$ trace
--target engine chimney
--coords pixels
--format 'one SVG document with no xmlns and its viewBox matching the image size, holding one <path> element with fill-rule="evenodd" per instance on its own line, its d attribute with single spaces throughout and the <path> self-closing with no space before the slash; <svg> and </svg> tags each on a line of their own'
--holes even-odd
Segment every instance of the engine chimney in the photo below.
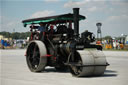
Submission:
<svg viewBox="0 0 128 85">
<path fill-rule="evenodd" d="M 74 35 L 79 36 L 79 8 L 73 8 L 73 12 L 74 16 L 73 15 L 74 19 Z"/>
</svg>

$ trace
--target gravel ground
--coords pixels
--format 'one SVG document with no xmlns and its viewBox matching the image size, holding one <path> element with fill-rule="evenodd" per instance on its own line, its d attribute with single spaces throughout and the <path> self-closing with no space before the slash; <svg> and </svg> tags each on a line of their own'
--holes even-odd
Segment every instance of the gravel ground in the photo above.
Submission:
<svg viewBox="0 0 128 85">
<path fill-rule="evenodd" d="M 73 77 L 70 73 L 66 72 L 68 73 L 55 72 L 57 71 L 53 68 L 48 67 L 46 70 L 46 72 L 38 73 L 36 73 L 30 72 L 27 66 L 24 54 L 25 52 L 25 50 L 23 49 L 18 49 L 16 50 L 0 50 L 0 70 L 1 73 L 0 78 L 0 84 L 3 85 L 127 85 L 128 81 L 128 52 L 126 51 L 104 51 L 104 53 L 106 56 L 108 63 L 109 61 L 110 66 L 108 66 L 106 70 L 104 75 L 99 77 L 87 77 L 79 78 Z"/>
</svg>

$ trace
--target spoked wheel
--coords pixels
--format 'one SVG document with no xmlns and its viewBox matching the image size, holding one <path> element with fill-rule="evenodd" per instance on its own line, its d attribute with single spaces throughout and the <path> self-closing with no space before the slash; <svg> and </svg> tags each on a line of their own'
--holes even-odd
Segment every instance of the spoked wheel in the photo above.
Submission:
<svg viewBox="0 0 128 85">
<path fill-rule="evenodd" d="M 26 58 L 29 69 L 33 72 L 39 72 L 44 70 L 47 63 L 47 57 L 45 55 L 47 54 L 45 44 L 43 42 L 36 40 L 35 41 L 31 41 L 29 45 L 28 45 Z"/>
<path fill-rule="evenodd" d="M 106 58 L 105 57 L 101 51 L 93 50 L 95 51 L 89 51 L 85 50 L 87 51 L 77 51 L 75 54 L 74 60 L 73 64 L 70 65 L 70 70 L 72 74 L 73 75 L 78 77 L 87 76 L 99 76 L 103 74 L 106 68 L 107 64 Z"/>
</svg>

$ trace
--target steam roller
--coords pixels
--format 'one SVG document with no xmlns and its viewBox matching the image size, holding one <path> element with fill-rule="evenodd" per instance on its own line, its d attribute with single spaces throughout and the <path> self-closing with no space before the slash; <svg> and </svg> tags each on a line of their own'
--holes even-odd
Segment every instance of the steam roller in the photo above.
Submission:
<svg viewBox="0 0 128 85">
<path fill-rule="evenodd" d="M 106 68 L 109 64 L 107 63 L 106 58 L 103 53 L 102 50 L 102 46 L 100 45 L 93 44 L 91 43 L 95 42 L 95 37 L 93 33 L 86 30 L 80 34 L 79 33 L 79 22 L 80 20 L 84 20 L 86 17 L 82 15 L 79 15 L 79 8 L 73 8 L 73 14 L 71 13 L 61 15 L 45 17 L 38 18 L 32 19 L 23 20 L 22 23 L 23 21 L 24 26 L 29 25 L 30 25 L 31 33 L 31 34 L 28 46 L 26 52 L 26 59 L 28 67 L 32 72 L 38 72 L 45 71 L 45 69 L 47 66 L 56 67 L 54 68 L 58 71 L 69 71 L 72 75 L 77 77 L 92 76 L 99 76 L 103 75 Z M 42 33 L 40 32 L 38 32 L 38 26 L 34 26 L 37 24 L 41 24 L 39 23 L 45 24 L 46 31 Z M 74 25 L 74 29 L 72 29 L 72 22 Z"/>
<path fill-rule="evenodd" d="M 70 69 L 71 74 L 74 76 L 80 77 L 87 76 L 99 76 L 103 74 L 106 68 L 107 64 L 106 58 L 105 57 L 102 51 L 95 49 L 90 49 L 78 50 L 74 52 L 74 56 L 71 51 L 66 59 L 66 57 L 67 56 L 63 56 L 63 58 L 65 58 L 65 60 L 63 60 L 61 58 L 62 56 L 54 57 L 50 55 L 47 54 L 50 53 L 46 50 L 49 50 L 45 47 L 47 46 L 42 42 L 37 40 L 35 41 L 30 41 L 32 42 L 28 45 L 27 52 L 27 57 L 26 55 L 27 62 L 29 69 L 33 72 L 39 72 L 44 71 L 46 66 L 54 66 L 57 70 L 62 71 L 66 71 L 64 70 Z M 50 58 L 53 58 L 55 62 L 56 61 L 55 65 L 51 65 L 51 63 L 53 64 L 51 60 L 53 60 Z M 65 61 L 65 63 L 62 63 L 62 60 L 63 62 Z M 54 59 L 57 58 L 59 59 Z M 64 53 L 64 50 L 63 51 Z"/>
</svg>

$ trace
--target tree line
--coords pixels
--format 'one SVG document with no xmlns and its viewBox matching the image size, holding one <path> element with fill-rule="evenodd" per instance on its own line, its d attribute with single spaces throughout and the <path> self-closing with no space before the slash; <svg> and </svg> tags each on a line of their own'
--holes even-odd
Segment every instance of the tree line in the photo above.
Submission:
<svg viewBox="0 0 128 85">
<path fill-rule="evenodd" d="M 0 32 L 0 35 L 2 35 L 7 38 L 11 38 L 10 37 L 13 39 L 25 39 L 30 36 L 31 33 L 29 32 L 13 32 L 13 33 L 2 31 L 4 32 Z M 109 36 L 106 36 L 102 38 L 103 40 L 112 39 L 112 37 L 108 35 Z M 120 39 L 120 37 L 116 37 L 116 39 Z"/>
<path fill-rule="evenodd" d="M 2 35 L 6 38 L 19 39 L 25 39 L 30 36 L 30 32 L 13 32 L 13 33 L 2 31 L 4 32 L 0 32 L 0 35 Z"/>
</svg>

